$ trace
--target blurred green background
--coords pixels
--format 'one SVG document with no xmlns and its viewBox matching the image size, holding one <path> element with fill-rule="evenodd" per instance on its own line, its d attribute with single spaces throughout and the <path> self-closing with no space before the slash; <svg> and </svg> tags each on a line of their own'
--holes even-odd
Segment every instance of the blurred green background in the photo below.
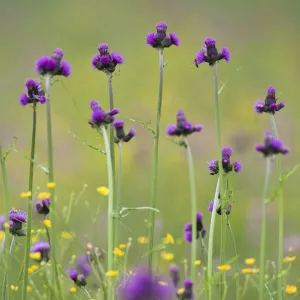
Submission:
<svg viewBox="0 0 300 300">
<path fill-rule="evenodd" d="M 5 148 L 12 142 L 14 136 L 18 137 L 17 149 L 26 154 L 30 152 L 31 112 L 30 107 L 21 107 L 18 102 L 19 94 L 24 93 L 24 81 L 31 77 L 36 79 L 35 62 L 41 55 L 50 55 L 55 47 L 64 49 L 65 57 L 73 66 L 70 78 L 60 78 L 51 89 L 54 139 L 55 169 L 59 210 L 63 211 L 70 201 L 70 194 L 78 195 L 85 183 L 87 188 L 78 205 L 73 209 L 69 230 L 76 233 L 77 240 L 71 242 L 68 254 L 81 254 L 78 240 L 83 244 L 89 241 L 106 248 L 106 217 L 107 199 L 96 192 L 98 186 L 107 185 L 106 164 L 105 156 L 81 144 L 69 132 L 92 144 L 103 144 L 87 123 L 90 114 L 89 103 L 91 99 L 98 99 L 104 108 L 108 108 L 108 93 L 106 75 L 91 68 L 91 60 L 100 42 L 108 42 L 111 51 L 119 51 L 126 61 L 115 74 L 113 81 L 115 104 L 121 111 L 120 119 L 132 118 L 146 122 L 154 121 L 156 113 L 158 81 L 158 53 L 144 43 L 146 34 L 155 30 L 156 23 L 161 20 L 166 21 L 170 31 L 176 32 L 181 40 L 180 48 L 172 47 L 164 51 L 166 60 L 161 131 L 158 202 L 157 226 L 156 231 L 157 241 L 169 231 L 175 238 L 183 238 L 183 225 L 190 221 L 190 202 L 188 172 L 184 150 L 171 143 L 164 134 L 167 124 L 174 123 L 177 110 L 182 108 L 193 123 L 201 123 L 204 127 L 203 132 L 190 137 L 196 170 L 198 210 L 204 213 L 204 226 L 209 227 L 210 215 L 207 210 L 208 204 L 213 197 L 217 178 L 209 175 L 206 162 L 217 157 L 214 121 L 213 92 L 213 74 L 208 64 L 195 68 L 193 61 L 207 35 L 216 38 L 218 47 L 228 46 L 232 53 L 232 62 L 218 64 L 220 85 L 226 84 L 220 96 L 221 106 L 222 143 L 233 148 L 234 158 L 243 161 L 243 171 L 235 179 L 234 205 L 230 217 L 241 261 L 248 256 L 258 257 L 260 230 L 260 208 L 264 174 L 264 162 L 262 156 L 254 151 L 255 144 L 263 141 L 265 129 L 271 129 L 268 116 L 256 115 L 253 110 L 255 100 L 264 98 L 268 85 L 273 84 L 277 89 L 279 98 L 285 100 L 286 106 L 276 117 L 280 136 L 292 152 L 283 159 L 284 170 L 288 170 L 300 161 L 298 83 L 300 79 L 298 53 L 299 45 L 299 0 L 209 1 L 160 1 L 156 0 L 124 1 L 2 1 L 0 5 L 1 66 L 0 79 L 0 141 Z M 137 132 L 136 138 L 124 146 L 124 158 L 122 202 L 124 206 L 147 206 L 150 198 L 153 141 L 150 133 L 138 124 L 127 121 L 126 128 L 133 127 Z M 285 250 L 293 246 L 296 252 L 300 252 L 299 191 L 298 185 L 300 177 L 297 173 L 289 179 L 284 188 L 285 218 Z M 25 210 L 26 202 L 19 198 L 19 193 L 27 190 L 28 163 L 21 155 L 14 153 L 7 160 L 11 206 Z M 147 231 L 145 222 L 149 212 L 134 212 L 122 221 L 122 241 L 144 235 Z M 277 207 L 274 201 L 269 206 L 267 259 L 277 260 Z M 45 106 L 39 105 L 38 112 L 37 162 L 47 165 Z M 188 246 L 183 244 L 172 248 L 177 263 L 189 255 Z M 35 169 L 35 185 L 46 191 L 47 177 L 41 170 Z M 132 264 L 137 262 L 136 256 L 144 252 L 143 247 L 135 244 L 130 257 Z M 228 239 L 228 259 L 233 256 L 232 246 Z M 65 230 L 64 222 L 60 219 L 59 230 Z M 36 219 L 35 228 L 41 227 L 40 220 Z M 289 281 L 297 282 L 297 272 Z M 22 254 L 25 240 L 19 249 Z"/>
</svg>

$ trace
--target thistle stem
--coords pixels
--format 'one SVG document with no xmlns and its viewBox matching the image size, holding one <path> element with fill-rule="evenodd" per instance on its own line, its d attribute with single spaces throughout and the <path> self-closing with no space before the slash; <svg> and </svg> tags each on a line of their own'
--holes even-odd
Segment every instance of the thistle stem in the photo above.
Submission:
<svg viewBox="0 0 300 300">
<path fill-rule="evenodd" d="M 156 208 L 157 196 L 158 169 L 158 152 L 159 148 L 160 126 L 160 122 L 162 106 L 163 81 L 163 72 L 164 64 L 163 53 L 163 49 L 161 48 L 157 51 L 159 51 L 159 82 L 158 101 L 157 106 L 156 123 L 155 128 L 156 132 L 154 140 L 154 160 L 152 180 L 150 207 Z M 148 234 L 149 236 L 149 254 L 148 267 L 151 273 L 152 267 L 153 251 L 152 251 L 154 243 L 155 216 L 155 211 L 151 209 L 150 213 L 149 228 Z"/>
<path fill-rule="evenodd" d="M 113 177 L 112 162 L 110 150 L 110 146 L 106 130 L 104 126 L 101 126 L 100 129 L 102 133 L 104 140 L 105 147 L 106 153 L 107 164 L 108 178 L 108 186 L 109 190 L 108 199 L 108 223 L 107 225 L 108 229 L 107 233 L 108 237 L 108 255 L 107 253 L 108 261 L 108 271 L 113 270 L 114 264 L 113 252 L 114 242 L 114 218 L 113 214 L 114 204 L 114 184 Z M 114 299 L 115 297 L 112 277 L 108 277 L 108 299 Z"/>
<path fill-rule="evenodd" d="M 265 180 L 263 192 L 262 214 L 261 227 L 261 232 L 260 253 L 260 261 L 259 294 L 259 300 L 263 300 L 264 299 L 265 279 L 265 265 L 266 243 L 266 232 L 267 210 L 267 206 L 266 201 L 268 193 L 271 171 L 271 159 L 270 157 L 266 157 L 266 167 Z"/>
<path fill-rule="evenodd" d="M 195 178 L 194 166 L 193 162 L 193 158 L 189 143 L 188 142 L 186 138 L 185 141 L 187 153 L 188 163 L 189 172 L 190 184 L 191 206 L 192 229 L 192 235 L 191 256 L 191 277 L 193 282 L 196 282 L 196 266 L 195 264 L 197 252 L 197 225 L 196 221 L 197 205 L 196 189 Z"/>
<path fill-rule="evenodd" d="M 28 198 L 27 209 L 27 227 L 26 240 L 25 257 L 24 266 L 23 283 L 23 287 L 22 300 L 26 300 L 27 296 L 28 275 L 27 268 L 28 270 L 29 260 L 29 256 L 31 239 L 32 215 L 32 203 L 33 185 L 34 163 L 35 154 L 36 132 L 36 119 L 37 121 L 36 112 L 36 103 L 34 103 L 32 108 L 33 110 L 32 136 L 31 149 L 30 163 L 29 174 L 29 187 L 28 192 L 29 190 L 30 194 Z"/>
<path fill-rule="evenodd" d="M 283 296 L 282 294 L 283 286 L 282 278 L 283 264 L 283 247 L 284 225 L 284 208 L 283 201 L 282 178 L 282 169 L 281 156 L 277 154 L 277 161 L 278 183 L 278 239 L 279 237 L 278 244 L 278 260 L 277 264 L 278 270 L 277 288 L 278 300 L 282 300 Z M 275 138 L 278 138 L 278 132 L 274 115 L 271 115 L 271 117 L 273 132 Z"/>
</svg>

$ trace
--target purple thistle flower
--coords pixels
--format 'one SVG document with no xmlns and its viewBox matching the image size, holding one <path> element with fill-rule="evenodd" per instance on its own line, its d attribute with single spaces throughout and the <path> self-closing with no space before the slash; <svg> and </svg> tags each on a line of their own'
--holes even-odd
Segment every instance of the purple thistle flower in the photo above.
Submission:
<svg viewBox="0 0 300 300">
<path fill-rule="evenodd" d="M 277 104 L 276 91 L 276 90 L 273 86 L 269 86 L 268 88 L 266 97 L 264 101 L 263 100 L 259 100 L 255 102 L 254 108 L 256 113 L 260 114 L 265 112 L 266 113 L 273 114 L 273 115 L 278 111 L 279 111 L 286 106 L 285 105 L 284 100 Z"/>
<path fill-rule="evenodd" d="M 193 286 L 194 285 L 192 280 L 191 279 L 187 279 L 183 281 L 184 290 L 182 294 L 178 294 L 179 299 L 184 300 L 192 300 L 194 299 Z"/>
<path fill-rule="evenodd" d="M 80 287 L 85 286 L 87 283 L 84 275 L 82 274 L 79 275 L 78 271 L 74 268 L 70 267 L 72 268 L 69 268 L 68 272 L 69 274 L 69 278 L 73 281 L 74 281 L 75 284 Z"/>
<path fill-rule="evenodd" d="M 46 241 L 40 241 L 31 246 L 30 252 L 33 253 L 38 253 L 38 251 L 41 255 L 41 256 L 40 260 L 38 260 L 39 262 L 43 261 L 48 262 L 50 259 L 49 255 L 50 253 L 50 246 L 48 242 Z"/>
<path fill-rule="evenodd" d="M 100 54 L 95 55 L 92 60 L 92 66 L 93 68 L 106 73 L 112 73 L 116 70 L 115 69 L 118 64 L 123 64 L 124 60 L 120 53 L 116 52 L 112 52 L 110 55 L 108 44 L 104 43 L 98 46 L 98 50 Z"/>
<path fill-rule="evenodd" d="M 204 46 L 202 46 L 206 49 L 201 49 L 197 54 L 195 59 L 194 61 L 197 68 L 199 64 L 200 64 L 204 62 L 208 63 L 211 67 L 213 65 L 218 61 L 219 61 L 223 59 L 227 62 L 231 60 L 231 56 L 230 52 L 228 48 L 222 48 L 222 52 L 218 52 L 217 48 L 216 47 L 216 41 L 214 38 L 208 37 L 204 40 Z"/>
<path fill-rule="evenodd" d="M 262 152 L 266 157 L 269 156 L 280 154 L 285 154 L 289 153 L 289 148 L 283 146 L 282 140 L 274 138 L 269 131 L 267 131 L 265 137 L 265 141 L 264 145 L 258 145 L 257 144 L 256 149 L 258 152 Z"/>
<path fill-rule="evenodd" d="M 44 215 L 45 215 L 49 214 L 50 211 L 49 206 L 50 208 L 50 198 L 45 198 L 41 200 L 36 203 L 36 208 L 38 213 Z"/>
<path fill-rule="evenodd" d="M 159 22 L 156 26 L 156 33 L 152 32 L 147 34 L 146 39 L 146 43 L 150 46 L 156 49 L 162 49 L 171 47 L 172 45 L 179 46 L 180 42 L 180 41 L 177 35 L 173 32 L 169 34 L 169 37 L 167 34 L 167 24 L 164 22 Z"/>
<path fill-rule="evenodd" d="M 237 173 L 241 171 L 242 167 L 242 165 L 240 161 L 235 161 L 233 165 L 235 173 L 236 172 Z"/>
<path fill-rule="evenodd" d="M 167 127 L 166 133 L 170 136 L 186 136 L 191 134 L 195 132 L 199 132 L 203 129 L 202 125 L 198 124 L 194 126 L 188 121 L 186 119 L 184 112 L 181 110 L 180 109 L 177 113 L 177 123 L 176 125 L 172 124 Z"/>
<path fill-rule="evenodd" d="M 36 70 L 38 74 L 43 76 L 47 75 L 54 76 L 61 76 L 68 77 L 71 73 L 71 68 L 70 64 L 66 61 L 62 61 L 62 59 L 64 55 L 63 50 L 59 48 L 57 48 L 52 52 L 52 56 L 51 57 L 45 56 L 42 57 L 37 60 L 36 65 Z"/>
<path fill-rule="evenodd" d="M 124 142 L 129 142 L 135 135 L 136 134 L 134 130 L 132 129 L 129 130 L 128 134 L 125 134 L 124 129 L 124 122 L 118 120 L 113 123 L 115 124 L 113 124 L 116 130 L 116 136 L 114 137 L 115 143 Z"/>
<path fill-rule="evenodd" d="M 218 161 L 216 160 L 212 160 L 208 162 L 208 166 L 209 172 L 211 175 L 215 175 L 218 174 L 219 170 Z"/>
<path fill-rule="evenodd" d="M 178 287 L 178 284 L 180 280 L 179 273 L 180 269 L 178 265 L 174 264 L 173 264 L 169 267 L 169 271 L 171 279 L 173 283 L 176 288 Z"/>
<path fill-rule="evenodd" d="M 98 101 L 94 100 L 91 100 L 90 105 L 91 110 L 92 108 L 91 119 L 89 122 L 92 128 L 96 128 L 95 127 L 99 128 L 100 126 L 104 126 L 111 123 L 115 120 L 115 115 L 119 113 L 119 109 L 115 108 L 110 111 L 109 111 L 106 113 L 101 107 Z"/>
<path fill-rule="evenodd" d="M 10 231 L 11 234 L 19 236 L 25 236 L 26 234 L 26 232 L 22 230 L 22 225 L 23 223 L 27 223 L 27 213 L 22 211 L 15 210 L 11 210 L 9 213 L 8 217 L 9 221 Z"/>
<path fill-rule="evenodd" d="M 196 215 L 196 232 L 197 230 L 196 236 L 197 240 L 200 236 L 201 233 L 201 237 L 204 238 L 206 230 L 203 225 L 202 218 L 203 220 L 203 216 L 201 213 L 197 212 Z M 192 241 L 193 236 L 192 235 L 192 223 L 187 223 L 184 227 L 184 239 L 189 243 L 193 242 Z"/>
<path fill-rule="evenodd" d="M 208 208 L 209 212 L 211 212 L 212 214 L 214 207 L 214 200 L 210 201 Z M 228 204 L 225 212 L 228 216 L 231 212 L 231 209 L 232 205 L 230 204 Z M 220 203 L 219 203 L 216 211 L 218 215 L 221 215 L 222 213 L 222 209 Z"/>
<path fill-rule="evenodd" d="M 3 231 L 5 230 L 5 226 L 4 228 L 5 223 L 5 219 L 4 215 L 0 215 L 0 230 Z"/>
<path fill-rule="evenodd" d="M 79 256 L 77 259 L 77 268 L 80 272 L 82 274 L 86 276 L 90 274 L 91 273 L 91 269 L 90 262 L 88 256 L 84 255 L 83 256 Z"/>
<path fill-rule="evenodd" d="M 68 274 L 69 272 L 69 278 L 75 282 L 76 283 L 78 275 L 78 271 L 74 268 L 70 268 Z"/>
<path fill-rule="evenodd" d="M 30 103 L 37 104 L 35 103 L 40 103 L 42 104 L 46 102 L 46 99 L 44 91 L 42 86 L 39 82 L 32 79 L 28 79 L 25 83 L 25 86 L 27 90 L 27 94 L 21 94 L 19 100 L 20 104 L 23 106 L 24 106 Z"/>
<path fill-rule="evenodd" d="M 161 279 L 152 274 L 147 270 L 137 270 L 133 276 L 132 276 L 119 286 L 119 298 L 117 299 L 124 300 L 152 300 L 156 299 L 163 300 L 170 300 L 175 293 L 174 286 L 167 284 L 161 284 Z"/>
</svg>

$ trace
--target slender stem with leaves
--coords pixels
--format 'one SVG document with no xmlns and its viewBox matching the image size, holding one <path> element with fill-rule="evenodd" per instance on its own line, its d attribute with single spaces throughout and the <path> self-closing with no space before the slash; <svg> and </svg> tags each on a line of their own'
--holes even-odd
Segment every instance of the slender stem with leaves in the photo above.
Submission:
<svg viewBox="0 0 300 300">
<path fill-rule="evenodd" d="M 264 300 L 265 282 L 265 266 L 266 260 L 265 262 L 266 250 L 266 233 L 267 211 L 267 205 L 266 201 L 268 194 L 270 180 L 271 170 L 271 159 L 270 157 L 266 157 L 266 166 L 265 179 L 263 193 L 262 213 L 261 226 L 261 231 L 260 252 L 260 266 L 259 287 L 259 300 Z"/>
<path fill-rule="evenodd" d="M 29 178 L 29 185 L 28 189 L 29 193 L 27 207 L 27 223 L 26 244 L 25 253 L 24 270 L 27 270 L 29 265 L 29 256 L 31 239 L 32 217 L 32 203 L 33 185 L 34 163 L 35 154 L 36 134 L 36 124 L 37 116 L 36 107 L 36 103 L 33 103 L 32 110 L 33 108 L 33 117 L 32 130 L 31 153 L 30 157 Z M 23 286 L 22 299 L 25 300 L 27 297 L 28 274 L 28 272 L 24 271 L 23 278 Z"/>
<path fill-rule="evenodd" d="M 104 139 L 105 148 L 106 152 L 107 165 L 108 175 L 108 186 L 109 190 L 108 199 L 108 222 L 107 226 L 108 226 L 107 232 L 108 240 L 108 248 L 107 252 L 108 262 L 108 270 L 111 271 L 113 270 L 114 262 L 113 254 L 114 242 L 114 210 L 113 212 L 114 206 L 114 184 L 112 166 L 112 162 L 110 150 L 110 146 L 106 130 L 104 126 L 101 126 L 100 129 Z M 108 278 L 108 299 L 114 299 L 115 297 L 113 282 L 112 276 Z"/>
<path fill-rule="evenodd" d="M 155 129 L 154 146 L 154 157 L 153 168 L 152 183 L 151 194 L 150 207 L 156 208 L 157 196 L 158 171 L 158 153 L 159 147 L 160 127 L 160 123 L 162 106 L 163 84 L 163 71 L 164 67 L 163 48 L 158 49 L 159 55 L 159 84 L 158 99 L 156 119 Z M 149 232 L 148 231 L 149 239 L 149 258 L 148 265 L 150 272 L 152 269 L 153 248 L 154 242 L 155 217 L 155 211 L 150 209 Z"/>
<path fill-rule="evenodd" d="M 190 185 L 191 207 L 192 229 L 192 235 L 191 256 L 191 277 L 194 283 L 195 281 L 196 283 L 196 266 L 195 264 L 197 252 L 197 226 L 196 222 L 197 204 L 196 190 L 194 166 L 192 153 L 187 139 L 185 139 L 185 143 L 186 147 L 188 163 L 189 173 Z"/>
<path fill-rule="evenodd" d="M 277 154 L 277 161 L 278 183 L 278 262 L 277 260 L 278 275 L 277 288 L 278 300 L 282 300 L 283 295 L 282 297 L 283 284 L 282 280 L 283 262 L 283 248 L 284 226 L 284 208 L 283 201 L 282 178 L 282 169 L 281 156 Z M 274 115 L 271 115 L 271 117 L 273 132 L 275 138 L 278 138 L 278 132 Z"/>
</svg>

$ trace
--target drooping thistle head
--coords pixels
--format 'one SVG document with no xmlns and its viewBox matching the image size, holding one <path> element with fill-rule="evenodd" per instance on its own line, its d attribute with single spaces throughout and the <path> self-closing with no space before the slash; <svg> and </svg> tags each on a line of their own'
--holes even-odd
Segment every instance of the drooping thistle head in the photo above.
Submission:
<svg viewBox="0 0 300 300">
<path fill-rule="evenodd" d="M 48 262 L 50 259 L 50 246 L 48 241 L 38 241 L 38 242 L 31 246 L 30 253 L 31 258 L 39 262 L 43 261 Z"/>
<path fill-rule="evenodd" d="M 203 215 L 199 212 L 197 212 L 196 215 L 196 238 L 198 239 L 200 236 L 200 234 L 202 238 L 204 238 L 206 231 L 206 230 L 203 225 Z M 184 239 L 187 241 L 185 242 L 191 243 L 193 238 L 192 229 L 192 223 L 187 223 L 184 227 Z"/>
<path fill-rule="evenodd" d="M 55 76 L 61 76 L 68 77 L 71 73 L 71 68 L 70 64 L 66 61 L 61 60 L 63 59 L 64 53 L 62 49 L 58 48 L 53 50 L 51 57 L 45 56 L 42 57 L 37 60 L 36 65 L 36 70 L 39 75 L 45 76 L 47 75 L 52 77 Z"/>
<path fill-rule="evenodd" d="M 120 53 L 116 52 L 114 52 L 110 53 L 108 45 L 109 44 L 103 43 L 98 46 L 98 48 L 99 54 L 95 55 L 92 60 L 92 66 L 93 68 L 108 74 L 110 74 L 114 72 L 118 64 L 123 64 L 124 60 Z"/>
<path fill-rule="evenodd" d="M 285 107 L 285 105 L 284 100 L 277 104 L 276 91 L 276 90 L 273 86 L 269 86 L 267 92 L 265 100 L 260 100 L 256 101 L 254 106 L 255 110 L 256 113 L 260 114 L 264 113 L 268 113 L 273 115 L 280 110 Z"/>
<path fill-rule="evenodd" d="M 193 286 L 194 284 L 192 280 L 190 279 L 185 279 L 183 283 L 183 288 L 178 291 L 180 292 L 177 292 L 177 297 L 181 300 L 193 300 L 195 296 L 193 290 Z"/>
<path fill-rule="evenodd" d="M 202 49 L 198 52 L 194 61 L 197 68 L 201 63 L 205 62 L 209 64 L 210 66 L 214 65 L 217 61 L 219 61 L 223 59 L 227 62 L 229 62 L 231 58 L 231 54 L 228 48 L 222 48 L 221 52 L 218 51 L 216 47 L 216 41 L 215 39 L 211 37 L 207 37 L 204 41 L 203 49 Z"/>
<path fill-rule="evenodd" d="M 44 215 L 45 215 L 49 214 L 50 210 L 50 202 L 51 202 L 50 198 L 47 197 L 47 198 L 42 199 L 36 203 L 36 208 L 38 213 Z"/>
<path fill-rule="evenodd" d="M 132 129 L 131 128 L 127 134 L 125 134 L 124 129 L 124 123 L 123 121 L 115 120 L 113 124 L 115 128 L 116 132 L 116 135 L 114 139 L 115 141 L 115 143 L 124 142 L 129 142 L 135 135 L 136 134 L 134 130 Z"/>
<path fill-rule="evenodd" d="M 169 273 L 174 286 L 175 287 L 177 288 L 180 280 L 179 274 L 180 270 L 179 266 L 175 264 L 172 264 L 169 268 Z"/>
<path fill-rule="evenodd" d="M 79 275 L 77 269 L 73 268 L 69 268 L 68 273 L 69 277 L 77 286 L 82 287 L 86 286 L 87 284 L 87 282 L 85 276 L 82 274 Z"/>
<path fill-rule="evenodd" d="M 15 210 L 11 210 L 8 217 L 9 219 L 9 229 L 11 234 L 19 236 L 25 236 L 26 234 L 26 233 L 22 228 L 23 223 L 27 223 L 27 212 Z"/>
<path fill-rule="evenodd" d="M 167 32 L 167 24 L 164 22 L 158 22 L 156 26 L 156 33 L 154 32 L 149 33 L 146 38 L 146 43 L 152 47 L 156 49 L 161 49 L 168 48 L 174 45 L 178 47 L 180 43 L 180 41 L 178 37 L 175 33 L 171 32 L 168 37 Z"/>
<path fill-rule="evenodd" d="M 27 92 L 28 93 L 21 94 L 19 98 L 19 101 L 22 106 L 26 106 L 28 104 L 35 104 L 39 103 L 44 104 L 46 101 L 46 99 L 44 91 L 42 86 L 39 82 L 32 79 L 28 79 L 27 81 L 26 79 L 25 85 Z"/>
</svg>

